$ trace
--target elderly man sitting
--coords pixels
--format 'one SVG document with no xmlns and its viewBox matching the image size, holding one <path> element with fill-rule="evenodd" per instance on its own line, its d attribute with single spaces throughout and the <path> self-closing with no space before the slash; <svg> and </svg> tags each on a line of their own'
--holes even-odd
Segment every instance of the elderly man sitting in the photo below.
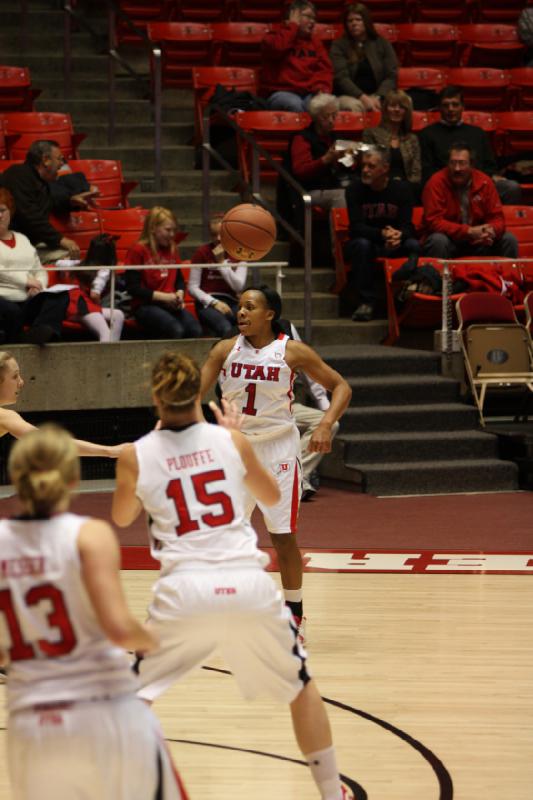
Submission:
<svg viewBox="0 0 533 800">
<path fill-rule="evenodd" d="M 450 149 L 447 166 L 433 175 L 424 188 L 423 195 L 424 216 L 423 223 L 424 240 L 423 251 L 425 255 L 437 258 L 448 259 L 464 256 L 502 256 L 512 258 L 518 257 L 518 243 L 514 235 L 505 231 L 505 223 L 500 199 L 491 177 L 473 167 L 473 152 L 467 143 L 457 142 Z"/>
</svg>

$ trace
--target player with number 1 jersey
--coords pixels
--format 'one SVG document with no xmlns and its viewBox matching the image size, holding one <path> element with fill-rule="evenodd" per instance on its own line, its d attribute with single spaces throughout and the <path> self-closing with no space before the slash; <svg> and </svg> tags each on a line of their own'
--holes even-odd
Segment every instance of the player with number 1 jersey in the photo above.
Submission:
<svg viewBox="0 0 533 800">
<path fill-rule="evenodd" d="M 340 374 L 327 365 L 314 350 L 303 343 L 292 340 L 282 333 L 277 321 L 281 314 L 281 300 L 278 293 L 265 285 L 257 289 L 246 290 L 241 296 L 237 317 L 240 335 L 230 340 L 222 340 L 213 347 L 202 369 L 202 396 L 218 379 L 224 400 L 234 403 L 244 416 L 242 431 L 250 441 L 259 460 L 276 478 L 282 497 L 275 506 L 267 507 L 258 502 L 276 552 L 286 602 L 299 625 L 303 618 L 302 589 L 302 558 L 293 535 L 296 530 L 301 487 L 300 472 L 300 437 L 291 410 L 293 381 L 297 370 L 304 372 L 331 392 L 331 404 L 311 437 L 310 448 L 318 452 L 330 452 L 332 427 L 348 405 L 351 395 L 350 387 Z M 247 514 L 251 515 L 256 502 L 251 496 L 247 502 Z"/>
</svg>

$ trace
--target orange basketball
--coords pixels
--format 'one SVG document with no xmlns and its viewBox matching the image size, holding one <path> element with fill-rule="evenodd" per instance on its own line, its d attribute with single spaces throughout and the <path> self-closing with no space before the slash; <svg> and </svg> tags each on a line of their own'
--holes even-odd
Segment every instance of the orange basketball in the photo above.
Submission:
<svg viewBox="0 0 533 800">
<path fill-rule="evenodd" d="M 235 206 L 226 213 L 222 219 L 220 237 L 223 248 L 233 258 L 243 261 L 255 261 L 261 259 L 270 251 L 276 240 L 276 224 L 273 216 L 261 206 L 247 203 Z"/>
</svg>

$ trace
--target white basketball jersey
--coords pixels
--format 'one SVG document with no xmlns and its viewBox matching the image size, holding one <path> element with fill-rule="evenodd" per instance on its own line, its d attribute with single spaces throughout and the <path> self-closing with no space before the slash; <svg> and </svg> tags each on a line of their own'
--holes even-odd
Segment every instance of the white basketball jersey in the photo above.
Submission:
<svg viewBox="0 0 533 800">
<path fill-rule="evenodd" d="M 6 652 L 10 660 L 7 694 L 7 704 L 10 711 L 44 703 L 99 699 L 135 691 L 138 686 L 124 651 L 110 643 L 97 620 L 81 577 L 77 541 L 80 528 L 87 519 L 70 513 L 63 513 L 45 520 L 0 520 L 0 649 Z"/>
<path fill-rule="evenodd" d="M 234 403 L 241 409 L 244 416 L 242 431 L 254 440 L 274 438 L 296 426 L 292 412 L 294 373 L 285 360 L 286 347 L 289 337 L 281 333 L 272 343 L 260 349 L 254 348 L 243 335 L 239 335 L 234 346 L 226 358 L 219 377 L 219 382 L 223 396 L 227 400 Z"/>
<path fill-rule="evenodd" d="M 181 568 L 205 568 L 237 566 L 265 566 L 269 558 L 257 548 L 257 536 L 244 515 L 246 493 L 243 484 L 245 469 L 229 430 L 203 422 L 176 429 L 165 429 L 153 431 L 135 443 L 139 471 L 136 493 L 149 516 L 153 557 L 161 561 L 163 573 Z"/>
</svg>

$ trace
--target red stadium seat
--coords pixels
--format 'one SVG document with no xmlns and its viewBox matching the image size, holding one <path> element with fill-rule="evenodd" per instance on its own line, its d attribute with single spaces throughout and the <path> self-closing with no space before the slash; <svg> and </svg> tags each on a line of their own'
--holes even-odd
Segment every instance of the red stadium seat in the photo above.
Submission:
<svg viewBox="0 0 533 800">
<path fill-rule="evenodd" d="M 98 187 L 100 194 L 95 200 L 97 207 L 108 208 L 129 208 L 129 203 L 127 196 L 137 185 L 136 181 L 125 182 L 123 176 L 121 162 L 116 160 L 82 159 L 84 160 L 69 160 L 66 170 L 61 172 L 83 172 L 90 184 Z"/>
<path fill-rule="evenodd" d="M 502 208 L 507 228 L 513 230 L 518 227 L 533 226 L 533 207 L 529 205 L 503 205 Z"/>
<path fill-rule="evenodd" d="M 285 13 L 284 5 L 278 0 L 237 0 L 236 5 L 236 13 L 235 18 L 242 21 L 253 21 L 271 23 L 280 22 L 284 19 Z"/>
<path fill-rule="evenodd" d="M 6 136 L 7 126 L 6 121 L 0 116 L 0 169 L 5 169 L 5 162 L 7 161 L 8 153 Z"/>
<path fill-rule="evenodd" d="M 134 244 L 139 240 L 148 210 L 141 207 L 136 207 L 122 210 L 101 209 L 98 213 L 102 232 L 118 237 L 116 244 L 118 263 L 123 263 L 126 253 L 130 248 Z"/>
<path fill-rule="evenodd" d="M 448 72 L 448 84 L 460 87 L 463 91 L 465 106 L 470 109 L 491 110 L 506 108 L 510 99 L 510 86 L 511 80 L 510 73 L 503 70 L 480 67 L 462 67 L 458 68 L 451 68 Z"/>
<path fill-rule="evenodd" d="M 315 24 L 313 33 L 320 39 L 328 50 L 332 41 L 343 35 L 343 29 L 341 25 L 329 24 L 323 22 Z"/>
<path fill-rule="evenodd" d="M 194 92 L 195 116 L 195 129 L 197 141 L 201 141 L 203 133 L 203 114 L 214 93 L 216 86 L 220 85 L 229 90 L 247 91 L 257 95 L 257 77 L 256 70 L 237 67 L 225 67 L 205 67 L 193 69 L 192 79 Z"/>
<path fill-rule="evenodd" d="M 161 75 L 162 87 L 192 87 L 192 71 L 194 67 L 213 64 L 213 57 L 212 32 L 211 27 L 203 23 L 183 22 L 158 23 L 148 23 L 147 31 L 150 41 L 161 48 Z M 155 74 L 155 59 L 152 51 L 151 60 L 152 81 Z"/>
<path fill-rule="evenodd" d="M 74 133 L 72 121 L 69 114 L 44 112 L 11 112 L 2 115 L 6 121 L 6 133 L 8 137 L 8 147 L 10 159 L 24 159 L 27 151 L 32 142 L 41 139 L 51 139 L 57 142 L 66 158 L 78 158 L 78 145 L 85 139 L 86 134 Z"/>
<path fill-rule="evenodd" d="M 384 23 L 375 23 L 374 25 L 375 29 L 378 34 L 392 43 L 396 42 L 398 38 L 398 31 L 396 25 Z M 343 34 L 344 30 L 343 26 L 340 26 L 341 29 L 339 35 Z"/>
<path fill-rule="evenodd" d="M 251 22 L 222 22 L 212 24 L 215 64 L 225 66 L 258 68 L 262 63 L 261 50 L 261 43 L 267 32 L 271 29 L 271 25 L 267 23 Z"/>
<path fill-rule="evenodd" d="M 530 67 L 521 67 L 510 70 L 511 80 L 512 104 L 514 109 L 519 110 L 524 110 L 533 109 L 533 69 Z"/>
<path fill-rule="evenodd" d="M 415 88 L 432 90 L 438 93 L 447 85 L 447 73 L 443 70 L 432 67 L 423 67 L 400 67 L 398 70 L 398 88 L 405 90 Z"/>
<path fill-rule="evenodd" d="M 236 115 L 235 120 L 242 129 L 253 136 L 257 143 L 266 150 L 274 161 L 281 163 L 289 145 L 292 136 L 309 125 L 310 119 L 308 115 L 282 111 L 259 111 L 255 112 L 241 112 Z M 252 154 L 250 145 L 239 137 L 238 142 L 238 152 L 239 166 L 245 180 L 250 181 L 252 172 Z M 277 179 L 277 174 L 260 156 L 259 165 L 261 179 L 266 182 L 275 183 Z"/>
<path fill-rule="evenodd" d="M 230 18 L 234 9 L 235 4 L 230 0 L 178 0 L 174 5 L 174 10 L 172 13 L 172 19 L 207 23 L 216 22 L 222 22 Z"/>
<path fill-rule="evenodd" d="M 493 67 L 506 69 L 519 66 L 523 63 L 523 58 L 526 48 L 519 40 L 516 26 L 493 23 L 494 24 L 468 24 L 459 26 L 460 49 L 461 51 L 460 62 L 462 66 L 476 66 Z"/>
<path fill-rule="evenodd" d="M 334 131 L 340 138 L 347 139 L 360 140 L 364 129 L 370 127 L 374 127 L 379 124 L 381 116 L 379 112 L 370 113 L 341 111 L 338 114 L 335 122 Z"/>
<path fill-rule="evenodd" d="M 50 216 L 50 223 L 64 236 L 74 240 L 80 248 L 82 258 L 85 256 L 91 239 L 102 232 L 100 221 L 100 217 L 98 211 L 79 211 L 73 212 L 68 216 L 63 217 Z"/>
<path fill-rule="evenodd" d="M 395 24 L 409 19 L 408 0 L 366 0 L 365 4 L 370 11 L 373 22 L 382 22 L 386 24 Z"/>
<path fill-rule="evenodd" d="M 10 66 L 0 66 L 0 113 L 12 111 L 32 111 L 34 108 L 34 100 L 41 94 L 41 90 L 32 88 L 29 68 Z"/>
<path fill-rule="evenodd" d="M 115 32 L 116 44 L 143 45 L 145 41 L 143 33 L 146 37 L 146 27 L 151 22 L 169 20 L 173 3 L 168 0 L 118 0 L 117 5 Z"/>
<path fill-rule="evenodd" d="M 411 5 L 411 13 L 413 21 L 418 22 L 464 23 L 469 21 L 472 17 L 473 11 L 476 3 L 471 0 L 419 0 Z"/>
<path fill-rule="evenodd" d="M 499 132 L 503 145 L 499 148 L 500 154 L 509 155 L 526 151 L 533 149 L 533 110 L 528 111 L 514 111 L 502 112 L 497 115 L 497 121 Z"/>
<path fill-rule="evenodd" d="M 522 0 L 478 0 L 478 9 L 477 20 L 480 22 L 490 22 L 515 24 L 521 12 L 527 3 Z"/>
<path fill-rule="evenodd" d="M 421 130 L 425 127 L 430 124 L 434 121 L 432 113 L 427 111 L 420 111 L 414 110 L 412 113 L 412 127 L 413 131 L 417 132 Z"/>
<path fill-rule="evenodd" d="M 459 34 L 456 26 L 448 24 L 427 22 L 403 24 L 397 25 L 398 37 L 396 46 L 399 52 L 400 63 L 405 67 L 414 65 L 435 66 L 450 66 L 458 63 L 458 42 Z"/>
</svg>

